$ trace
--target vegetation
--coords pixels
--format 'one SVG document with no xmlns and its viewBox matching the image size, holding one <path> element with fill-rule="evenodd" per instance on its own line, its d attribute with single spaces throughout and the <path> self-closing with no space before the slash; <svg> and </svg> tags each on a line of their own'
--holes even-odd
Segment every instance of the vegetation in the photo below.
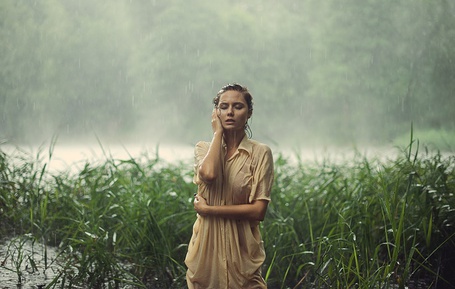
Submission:
<svg viewBox="0 0 455 289">
<path fill-rule="evenodd" d="M 36 140 L 43 141 L 58 133 L 61 139 L 76 139 L 97 134 L 107 141 L 114 138 L 134 138 L 134 133 L 157 138 L 178 138 L 192 142 L 204 138 L 203 132 L 208 130 L 206 118 L 201 117 L 201 110 L 210 113 L 211 99 L 220 87 L 230 81 L 237 81 L 251 87 L 257 109 L 252 122 L 256 137 L 305 144 L 323 140 L 350 144 L 353 139 L 381 145 L 407 134 L 409 123 L 414 122 L 416 131 L 430 132 L 437 137 L 441 131 L 454 136 L 455 120 L 453 112 L 455 84 L 455 2 L 447 0 L 383 1 L 379 0 L 273 1 L 191 1 L 173 0 L 96 2 L 88 0 L 71 1 L 49 0 L 42 1 L 4 0 L 0 5 L 0 136 L 16 143 Z M 267 126 L 255 125 L 267 122 Z"/>
<path fill-rule="evenodd" d="M 270 288 L 406 288 L 452 288 L 455 284 L 453 263 L 455 259 L 455 157 L 420 152 L 417 142 L 413 141 L 397 158 L 384 161 L 366 158 L 359 154 L 350 162 L 334 163 L 328 159 L 318 163 L 294 162 L 277 153 L 275 161 L 276 178 L 272 194 L 273 199 L 262 227 L 267 256 L 263 272 Z M 52 158 L 53 145 L 46 156 L 42 151 L 35 157 L 18 151 L 8 155 L 0 150 L 0 228 L 2 235 L 15 237 L 3 241 L 10 242 L 6 256 L 2 256 L 0 269 L 17 272 L 18 283 L 28 274 L 20 270 L 22 263 L 36 269 L 35 255 L 27 255 L 22 250 L 25 238 L 43 242 L 47 248 L 58 247 L 61 252 L 58 258 L 46 261 L 42 271 L 53 270 L 55 276 L 46 284 L 47 288 L 163 288 L 183 288 L 185 283 L 185 267 L 183 262 L 195 217 L 191 204 L 195 187 L 192 183 L 192 165 L 187 163 L 166 163 L 157 156 L 151 157 L 146 155 L 136 159 L 113 159 L 107 155 L 106 161 L 100 164 L 85 163 L 81 171 L 52 173 L 46 170 L 47 160 Z"/>
<path fill-rule="evenodd" d="M 23 143 L 47 140 L 53 134 L 63 140 L 82 140 L 95 134 L 106 140 L 136 141 L 137 132 L 156 141 L 179 138 L 191 143 L 203 138 L 211 131 L 207 121 L 210 114 L 211 100 L 220 86 L 232 81 L 238 81 L 250 87 L 255 98 L 255 112 L 252 122 L 255 138 L 274 145 L 348 144 L 367 141 L 377 145 L 393 143 L 405 147 L 409 142 L 407 135 L 409 124 L 414 123 L 415 132 L 426 145 L 453 152 L 455 145 L 455 97 L 455 1 L 383 0 L 229 1 L 175 0 L 131 1 L 3 0 L 0 6 L 0 142 Z M 263 273 L 272 288 L 401 288 L 405 287 L 450 288 L 455 285 L 453 264 L 455 257 L 455 161 L 453 156 L 419 151 L 419 144 L 411 138 L 411 143 L 398 157 L 385 161 L 366 158 L 360 154 L 351 161 L 337 163 L 328 159 L 320 163 L 295 162 L 277 153 L 275 162 L 276 176 L 272 202 L 262 228 L 267 254 Z M 165 163 L 158 155 L 116 160 L 107 154 L 104 163 L 85 163 L 80 171 L 50 172 L 47 167 L 53 153 L 52 144 L 48 153 L 33 156 L 19 150 L 9 155 L 0 150 L 0 234 L 8 237 L 6 254 L 0 258 L 0 270 L 15 272 L 19 284 L 27 275 L 22 266 L 55 274 L 46 286 L 52 288 L 87 286 L 91 288 L 149 287 L 156 288 L 182 288 L 185 271 L 183 261 L 195 217 L 191 205 L 193 193 L 191 163 Z M 44 268 L 24 249 L 28 241 L 44 243 Z M 57 259 L 47 258 L 47 249 L 56 247 L 60 253 Z"/>
</svg>

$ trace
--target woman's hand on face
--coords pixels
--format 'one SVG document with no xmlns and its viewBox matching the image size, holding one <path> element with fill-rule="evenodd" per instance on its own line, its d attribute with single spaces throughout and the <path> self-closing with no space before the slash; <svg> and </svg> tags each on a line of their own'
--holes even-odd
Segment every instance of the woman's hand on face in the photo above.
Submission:
<svg viewBox="0 0 455 289">
<path fill-rule="evenodd" d="M 212 129 L 214 133 L 222 133 L 223 131 L 223 129 L 221 121 L 219 117 L 219 109 L 215 108 L 214 108 L 212 112 L 211 125 L 212 123 Z"/>
<path fill-rule="evenodd" d="M 199 215 L 204 216 L 207 214 L 207 208 L 209 207 L 206 200 L 201 196 L 199 194 L 195 195 L 195 196 L 193 204 L 194 204 L 194 208 Z"/>
</svg>

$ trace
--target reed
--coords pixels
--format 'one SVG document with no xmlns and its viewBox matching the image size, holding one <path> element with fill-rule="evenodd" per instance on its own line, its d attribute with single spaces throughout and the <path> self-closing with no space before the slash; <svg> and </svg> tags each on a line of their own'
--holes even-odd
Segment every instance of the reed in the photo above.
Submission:
<svg viewBox="0 0 455 289">
<path fill-rule="evenodd" d="M 414 142 L 395 160 L 390 160 L 384 163 L 359 156 L 350 164 L 332 164 L 327 160 L 313 166 L 300 163 L 294 167 L 281 157 L 277 159 L 277 175 L 273 193 L 274 198 L 264 225 L 263 233 L 269 256 L 267 278 L 274 288 L 392 288 L 404 288 L 405 284 L 427 283 L 430 289 L 438 283 L 442 286 L 454 282 L 450 262 L 454 261 L 454 200 L 455 179 L 453 157 L 444 158 L 439 154 L 418 156 L 418 149 Z"/>
<path fill-rule="evenodd" d="M 275 182 L 267 216 L 261 226 L 267 257 L 264 267 L 264 274 L 270 288 L 399 288 L 419 284 L 420 288 L 448 288 L 449 284 L 455 285 L 453 266 L 455 247 L 455 160 L 453 156 L 445 157 L 438 153 L 420 152 L 417 142 L 411 138 L 410 144 L 398 157 L 384 161 L 364 157 L 359 153 L 352 160 L 334 164 L 329 158 L 317 163 L 291 162 L 279 153 L 275 157 Z M 7 155 L 0 150 L 0 185 L 1 233 L 15 238 L 8 239 L 10 255 L 14 253 L 17 264 L 25 262 L 33 263 L 33 256 L 26 259 L 13 244 L 17 244 L 17 236 L 28 234 L 46 245 L 60 248 L 61 254 L 55 259 L 48 259 L 45 255 L 44 271 L 52 264 L 59 263 L 59 270 L 46 288 L 183 288 L 185 283 L 185 267 L 183 263 L 195 216 L 192 206 L 192 196 L 196 189 L 192 182 L 192 163 L 165 163 L 158 155 L 118 160 L 106 154 L 106 160 L 99 163 L 84 162 L 82 168 L 76 173 L 67 172 L 49 173 L 45 163 L 52 158 L 52 145 L 47 155 L 30 156 L 23 152 Z M 17 271 L 19 267 L 4 263 L 0 268 Z"/>
</svg>

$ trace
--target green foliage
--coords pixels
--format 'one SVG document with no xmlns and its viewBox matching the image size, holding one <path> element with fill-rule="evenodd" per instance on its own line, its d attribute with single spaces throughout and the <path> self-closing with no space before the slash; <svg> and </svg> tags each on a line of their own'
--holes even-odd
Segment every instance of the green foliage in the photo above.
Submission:
<svg viewBox="0 0 455 289">
<path fill-rule="evenodd" d="M 190 181 L 189 172 L 182 170 L 183 165 L 170 165 L 162 163 L 159 159 L 146 158 L 146 162 L 140 163 L 133 159 L 127 160 L 108 159 L 104 164 L 96 165 L 86 163 L 82 170 L 74 175 L 65 173 L 49 176 L 44 165 L 42 169 L 35 169 L 40 160 L 27 159 L 26 155 L 10 159 L 2 152 L 2 182 L 1 191 L 2 231 L 17 234 L 29 232 L 39 240 L 44 240 L 47 245 L 58 246 L 64 251 L 64 256 L 60 260 L 63 272 L 57 277 L 62 282 L 67 284 L 82 284 L 91 288 L 101 288 L 107 284 L 114 286 L 121 284 L 151 284 L 165 288 L 174 283 L 182 284 L 185 271 L 182 263 L 191 231 L 191 221 L 196 216 L 188 209 L 194 189 Z M 21 223 L 21 227 L 14 226 Z"/>
<path fill-rule="evenodd" d="M 397 285 L 399 289 L 420 282 L 430 286 L 455 284 L 453 266 L 455 247 L 455 182 L 454 157 L 419 152 L 418 144 L 411 135 L 411 143 L 397 158 L 384 161 L 369 159 L 358 153 L 351 162 L 333 163 L 329 158 L 317 163 L 292 162 L 278 153 L 275 160 L 275 182 L 267 215 L 261 226 L 267 257 L 263 271 L 270 288 L 389 288 Z M 26 273 L 19 270 L 25 262 L 31 266 L 36 263 L 22 251 L 24 240 L 34 239 L 44 243 L 45 247 L 56 246 L 62 252 L 57 260 L 46 261 L 44 272 L 52 261 L 60 265 L 53 280 L 49 281 L 48 288 L 83 285 L 92 288 L 118 288 L 128 286 L 162 288 L 181 288 L 185 282 L 185 267 L 183 263 L 195 216 L 191 203 L 195 187 L 192 183 L 192 165 L 185 163 L 168 164 L 159 158 L 146 155 L 136 159 L 114 159 L 106 153 L 106 160 L 98 164 L 86 162 L 79 171 L 52 173 L 47 171 L 46 165 L 51 158 L 54 146 L 52 144 L 46 157 L 42 150 L 34 157 L 18 150 L 8 155 L 0 151 L 0 222 L 1 233 L 22 236 L 10 240 L 7 258 L 11 258 L 12 267 L 3 262 L 1 269 L 17 272 L 20 279 Z"/>
<path fill-rule="evenodd" d="M 444 152 L 450 152 L 454 151 L 455 138 L 454 134 L 447 130 L 441 130 L 431 129 L 429 130 L 416 130 L 414 133 L 417 139 L 418 138 L 421 145 L 423 147 L 429 148 L 431 150 L 440 150 Z M 399 147 L 404 146 L 409 141 L 407 135 L 401 135 L 394 139 L 394 144 Z"/>
<path fill-rule="evenodd" d="M 389 288 L 394 284 L 400 287 L 422 281 L 435 284 L 453 284 L 453 272 L 449 263 L 453 262 L 455 232 L 452 227 L 455 220 L 453 214 L 455 202 L 453 192 L 455 188 L 455 175 L 453 169 L 454 157 L 444 158 L 440 154 L 420 156 L 411 146 L 399 158 L 383 163 L 358 156 L 351 164 L 332 164 L 328 161 L 312 166 L 302 165 L 294 166 L 280 156 L 277 161 L 277 176 L 273 192 L 274 200 L 271 204 L 264 226 L 264 236 L 268 258 L 268 282 L 275 288 Z"/>
<path fill-rule="evenodd" d="M 244 83 L 252 89 L 256 105 L 253 128 L 259 137 L 309 144 L 335 139 L 344 143 L 371 140 L 383 144 L 406 132 L 411 121 L 421 130 L 445 130 L 453 132 L 455 125 L 452 108 L 454 104 L 455 6 L 450 0 L 385 2 L 377 0 L 322 1 L 209 1 L 131 1 L 109 2 L 47 0 L 43 1 L 6 0 L 0 3 L 0 40 L 0 135 L 14 141 L 43 140 L 57 133 L 64 139 L 73 139 L 96 134 L 106 139 L 131 138 L 138 131 L 155 139 L 184 138 L 193 141 L 201 138 L 200 132 L 209 129 L 201 112 L 210 115 L 211 99 L 222 85 L 234 81 Z M 281 130 L 285 125 L 290 131 Z"/>
</svg>

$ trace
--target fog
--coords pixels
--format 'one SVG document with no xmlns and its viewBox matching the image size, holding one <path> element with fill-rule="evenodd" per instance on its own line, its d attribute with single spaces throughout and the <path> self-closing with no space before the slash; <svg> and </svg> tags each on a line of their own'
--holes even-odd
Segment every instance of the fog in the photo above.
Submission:
<svg viewBox="0 0 455 289">
<path fill-rule="evenodd" d="M 411 134 L 435 148 L 452 151 L 455 146 L 455 118 L 453 113 L 455 84 L 455 4 L 451 1 L 342 1 L 197 1 L 60 1 L 56 0 L 34 1 L 5 0 L 0 5 L 0 142 L 36 149 L 57 139 L 56 152 L 72 148 L 83 147 L 82 157 L 102 154 L 102 146 L 115 147 L 115 151 L 122 155 L 143 150 L 154 153 L 157 149 L 171 158 L 179 154 L 172 148 L 181 147 L 185 151 L 201 139 L 209 140 L 211 136 L 210 116 L 213 96 L 226 83 L 237 82 L 247 86 L 254 97 L 254 113 L 250 124 L 254 139 L 267 143 L 277 150 L 306 150 L 311 153 L 331 150 L 336 147 L 365 148 L 389 148 L 396 145 L 406 145 Z"/>
</svg>

